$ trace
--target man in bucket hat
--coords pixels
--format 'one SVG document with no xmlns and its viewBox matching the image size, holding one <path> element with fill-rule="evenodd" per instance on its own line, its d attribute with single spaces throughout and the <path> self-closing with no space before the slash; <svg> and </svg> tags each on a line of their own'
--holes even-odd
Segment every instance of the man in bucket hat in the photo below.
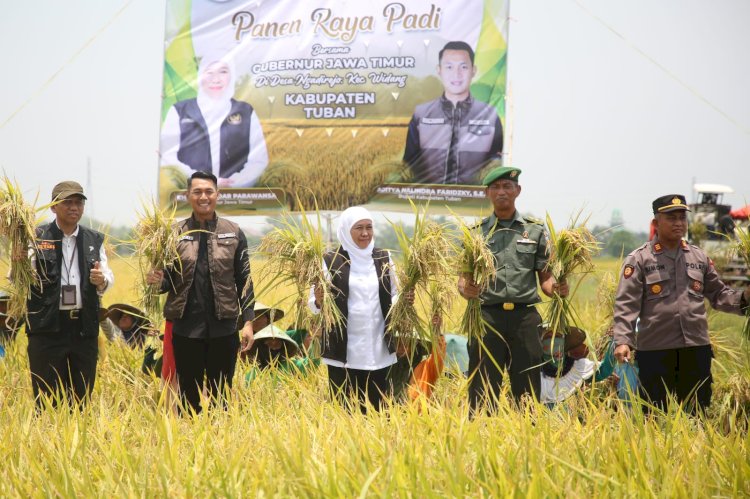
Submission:
<svg viewBox="0 0 750 499">
<path fill-rule="evenodd" d="M 652 204 L 656 234 L 653 240 L 632 252 L 624 261 L 615 300 L 614 325 L 615 357 L 620 362 L 631 362 L 634 350 L 639 369 L 640 393 L 652 405 L 663 410 L 670 395 L 675 396 L 679 403 L 687 403 L 692 413 L 711 404 L 711 365 L 713 354 L 708 333 L 705 299 L 717 310 L 738 314 L 747 308 L 750 295 L 750 287 L 743 293 L 727 286 L 719 278 L 713 263 L 701 249 L 684 241 L 688 226 L 687 214 L 689 208 L 683 195 L 671 194 L 655 199 Z M 637 335 L 635 325 L 640 318 Z M 644 405 L 647 412 L 650 406 Z"/>
</svg>

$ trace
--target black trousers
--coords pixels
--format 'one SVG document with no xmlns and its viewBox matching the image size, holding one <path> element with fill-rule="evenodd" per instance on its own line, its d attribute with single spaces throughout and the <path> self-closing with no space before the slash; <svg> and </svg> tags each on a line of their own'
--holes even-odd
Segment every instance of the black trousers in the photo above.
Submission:
<svg viewBox="0 0 750 499">
<path fill-rule="evenodd" d="M 329 385 L 332 397 L 348 407 L 351 402 L 356 399 L 363 414 L 367 412 L 367 403 L 371 404 L 376 411 L 380 410 L 384 397 L 391 393 L 391 386 L 388 376 L 389 367 L 377 370 L 361 370 L 338 367 L 327 365 Z"/>
<path fill-rule="evenodd" d="M 486 324 L 483 340 L 469 339 L 469 396 L 470 410 L 472 415 L 484 401 L 490 411 L 494 411 L 503 380 L 503 370 L 508 370 L 513 397 L 517 401 L 525 394 L 529 394 L 538 400 L 541 387 L 540 368 L 542 361 L 542 347 L 540 333 L 541 318 L 535 307 L 518 307 L 511 311 L 505 311 L 499 306 L 482 306 L 482 316 Z"/>
<path fill-rule="evenodd" d="M 82 404 L 89 398 L 94 387 L 98 357 L 98 337 L 82 337 L 81 320 L 61 319 L 61 331 L 54 333 L 37 333 L 28 336 L 28 353 L 33 393 L 38 408 L 43 407 L 42 396 L 52 396 L 52 404 L 57 405 L 61 396 L 65 396 L 71 403 Z"/>
<path fill-rule="evenodd" d="M 172 341 L 174 353 L 176 372 L 178 377 L 180 393 L 184 410 L 192 409 L 196 414 L 201 412 L 201 406 L 200 399 L 204 384 L 204 378 L 207 384 L 208 392 L 213 403 L 220 401 L 226 408 L 225 393 L 232 385 L 240 345 L 238 334 L 233 334 L 216 338 L 197 339 L 174 335 Z"/>
<path fill-rule="evenodd" d="M 712 393 L 712 383 L 711 366 L 713 353 L 710 345 L 674 349 L 650 351 L 637 351 L 636 355 L 639 371 L 640 392 L 642 397 L 656 407 L 662 410 L 666 409 L 669 394 L 675 397 L 678 402 L 683 403 L 691 414 L 695 414 L 698 409 L 706 408 L 710 405 Z M 644 411 L 648 412 L 649 407 L 644 405 Z"/>
</svg>

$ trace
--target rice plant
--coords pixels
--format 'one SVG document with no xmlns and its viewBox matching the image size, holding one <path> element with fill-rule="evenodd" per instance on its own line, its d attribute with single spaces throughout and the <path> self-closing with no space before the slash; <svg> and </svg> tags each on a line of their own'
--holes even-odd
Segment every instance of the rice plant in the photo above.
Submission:
<svg viewBox="0 0 750 499">
<path fill-rule="evenodd" d="M 317 223 L 312 223 L 299 199 L 296 199 L 300 213 L 299 222 L 290 212 L 284 212 L 278 221 L 278 226 L 265 235 L 257 249 L 256 257 L 264 260 L 260 272 L 259 278 L 267 282 L 267 287 L 291 286 L 295 293 L 294 315 L 296 327 L 316 330 L 331 331 L 343 323 L 343 317 L 335 303 L 331 284 L 328 278 L 323 259 L 327 248 L 320 231 L 321 217 L 316 205 L 314 217 Z M 310 290 L 317 285 L 324 291 L 319 314 L 313 315 L 308 312 L 307 303 Z"/>
<path fill-rule="evenodd" d="M 415 218 L 413 235 L 411 237 L 406 233 L 402 224 L 391 223 L 397 238 L 401 264 L 395 268 L 400 287 L 399 295 L 419 292 L 426 293 L 431 283 L 437 280 L 443 280 L 452 273 L 449 259 L 451 248 L 443 226 L 427 219 L 427 207 L 418 208 L 411 202 Z M 388 330 L 403 341 L 409 342 L 410 351 L 414 351 L 414 344 L 419 341 L 435 340 L 425 322 L 420 317 L 414 304 L 400 298 L 392 307 L 388 319 Z"/>
<path fill-rule="evenodd" d="M 735 230 L 735 240 L 732 247 L 734 253 L 735 253 L 744 261 L 746 269 L 750 269 L 750 225 L 746 225 L 745 227 L 738 226 Z M 750 307 L 747 308 L 743 328 L 743 332 L 746 338 L 750 339 Z"/>
<path fill-rule="evenodd" d="M 180 236 L 175 228 L 175 207 L 162 209 L 155 200 L 148 202 L 142 202 L 142 208 L 138 215 L 138 221 L 134 229 L 134 235 L 131 243 L 138 258 L 138 274 L 137 293 L 139 306 L 146 314 L 148 319 L 154 324 L 160 324 L 162 311 L 161 294 L 158 285 L 149 285 L 146 279 L 148 272 L 152 270 L 163 270 L 176 265 L 177 271 L 181 272 L 181 265 L 177 249 L 177 244 Z"/>
<path fill-rule="evenodd" d="M 479 226 L 469 227 L 462 219 L 457 217 L 459 230 L 459 237 L 461 248 L 458 253 L 458 273 L 464 278 L 469 280 L 479 287 L 480 292 L 487 290 L 491 281 L 496 277 L 496 260 L 488 245 L 488 236 L 483 235 Z M 482 338 L 484 334 L 484 325 L 481 312 L 481 302 L 479 298 L 468 299 L 465 312 L 462 317 L 460 328 L 463 334 L 470 338 Z"/>
<path fill-rule="evenodd" d="M 37 210 L 33 204 L 28 204 L 24 199 L 22 191 L 19 185 L 4 175 L 0 185 L 0 234 L 5 252 L 10 256 L 10 267 L 7 290 L 9 296 L 8 311 L 9 325 L 14 328 L 24 322 L 27 316 L 27 302 L 31 295 L 32 287 L 39 288 L 41 284 L 41 278 L 29 254 L 37 251 L 36 230 L 36 214 Z"/>
<path fill-rule="evenodd" d="M 600 247 L 598 241 L 586 226 L 586 220 L 579 225 L 578 220 L 580 215 L 573 217 L 567 227 L 558 231 L 553 224 L 551 217 L 547 213 L 546 220 L 550 241 L 550 253 L 546 270 L 550 272 L 557 282 L 568 282 L 571 276 L 578 274 L 586 274 L 592 272 L 594 268 L 593 258 L 598 252 Z M 546 320 L 548 329 L 555 334 L 566 335 L 570 327 L 574 326 L 576 322 L 576 312 L 570 300 L 575 291 L 574 289 L 568 298 L 561 297 L 558 293 L 554 293 L 548 306 Z"/>
</svg>

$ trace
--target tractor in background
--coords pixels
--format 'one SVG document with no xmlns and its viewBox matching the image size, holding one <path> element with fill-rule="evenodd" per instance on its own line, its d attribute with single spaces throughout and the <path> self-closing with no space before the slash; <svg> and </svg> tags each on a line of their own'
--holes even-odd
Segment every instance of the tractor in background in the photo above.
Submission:
<svg viewBox="0 0 750 499">
<path fill-rule="evenodd" d="M 747 228 L 750 223 L 750 204 L 733 211 L 730 205 L 724 203 L 724 195 L 734 192 L 732 188 L 726 185 L 701 183 L 693 185 L 697 201 L 691 204 L 689 235 L 689 242 L 701 247 L 713 261 L 722 281 L 736 288 L 742 288 L 750 285 L 750 274 L 745 262 L 731 251 L 731 246 L 737 226 Z"/>
</svg>

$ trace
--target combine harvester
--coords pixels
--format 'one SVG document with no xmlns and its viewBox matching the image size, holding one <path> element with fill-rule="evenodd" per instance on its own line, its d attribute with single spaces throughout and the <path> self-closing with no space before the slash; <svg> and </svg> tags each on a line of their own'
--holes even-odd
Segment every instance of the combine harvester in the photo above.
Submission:
<svg viewBox="0 0 750 499">
<path fill-rule="evenodd" d="M 713 260 L 722 280 L 733 287 L 741 288 L 750 285 L 750 275 L 745 262 L 731 251 L 731 245 L 734 239 L 734 232 L 737 226 L 747 228 L 749 224 L 750 210 L 750 205 L 734 210 L 727 204 L 722 203 L 724 195 L 735 192 L 731 187 L 718 184 L 702 184 L 694 184 L 695 199 L 698 200 L 691 205 L 691 215 L 689 237 L 690 242 L 701 247 Z"/>
</svg>

